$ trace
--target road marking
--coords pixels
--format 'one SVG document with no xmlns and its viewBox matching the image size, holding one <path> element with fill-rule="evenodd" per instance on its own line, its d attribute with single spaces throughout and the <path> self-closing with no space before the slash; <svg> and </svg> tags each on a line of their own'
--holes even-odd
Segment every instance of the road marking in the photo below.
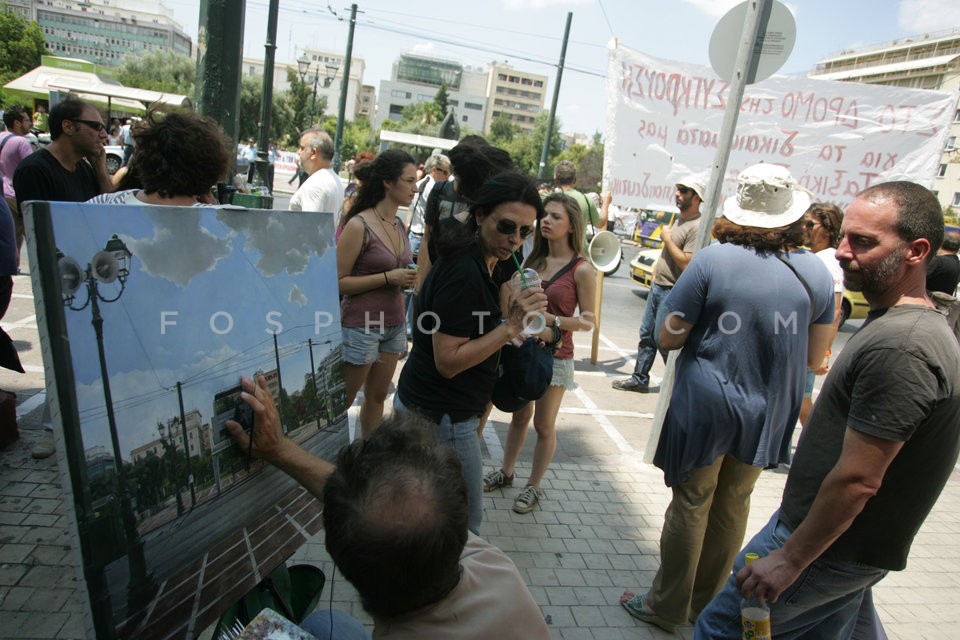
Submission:
<svg viewBox="0 0 960 640">
<path fill-rule="evenodd" d="M 5 328 L 8 331 L 20 328 L 28 328 L 37 329 L 36 320 L 36 315 L 31 315 L 7 325 Z"/>
<path fill-rule="evenodd" d="M 12 293 L 12 298 L 29 299 L 34 299 L 34 297 L 31 292 L 31 294 Z"/>
<path fill-rule="evenodd" d="M 577 387 L 574 391 L 581 402 L 587 410 L 616 445 L 621 452 L 633 454 L 637 453 L 621 434 L 620 434 L 605 415 L 599 411 L 597 406 L 592 400 L 582 387 Z"/>
<path fill-rule="evenodd" d="M 30 365 L 23 365 L 24 371 L 28 373 L 44 373 L 45 371 L 44 366 Z"/>
<path fill-rule="evenodd" d="M 17 417 L 18 419 L 30 413 L 43 404 L 45 400 L 45 391 L 40 391 L 17 406 Z"/>
<path fill-rule="evenodd" d="M 575 407 L 560 408 L 560 413 L 565 414 L 588 415 L 599 415 L 617 417 L 624 417 L 653 420 L 654 414 L 652 413 L 615 410 L 603 410 L 601 411 Z"/>
</svg>

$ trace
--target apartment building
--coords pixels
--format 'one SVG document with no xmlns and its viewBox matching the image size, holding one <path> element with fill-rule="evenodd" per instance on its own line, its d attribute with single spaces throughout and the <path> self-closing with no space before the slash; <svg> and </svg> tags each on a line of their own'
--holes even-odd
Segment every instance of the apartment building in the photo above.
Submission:
<svg viewBox="0 0 960 640">
<path fill-rule="evenodd" d="M 488 104 L 484 130 L 488 132 L 492 121 L 498 117 L 504 117 L 525 131 L 532 131 L 536 118 L 544 109 L 547 76 L 517 70 L 509 65 L 492 63 L 489 67 L 486 92 Z"/>
<path fill-rule="evenodd" d="M 273 90 L 276 93 L 289 90 L 288 72 L 292 72 L 296 77 L 301 77 L 311 91 L 311 105 L 314 99 L 313 91 L 316 86 L 315 98 L 318 105 L 326 99 L 326 106 L 322 113 L 334 116 L 338 110 L 346 54 L 307 48 L 301 51 L 297 61 L 286 63 L 274 61 Z M 364 118 L 370 119 L 372 111 L 371 104 L 375 104 L 374 88 L 362 85 L 366 66 L 364 59 L 353 56 L 351 60 L 351 66 L 347 92 L 346 117 L 349 120 Z M 262 59 L 244 57 L 242 61 L 242 76 L 247 77 L 262 77 L 265 66 Z M 303 63 L 304 71 L 300 73 L 301 59 Z"/>
<path fill-rule="evenodd" d="M 192 40 L 174 18 L 171 10 L 158 0 L 94 0 L 72 2 L 65 0 L 7 0 L 8 6 L 26 18 L 37 22 L 43 32 L 48 50 L 55 55 L 83 59 L 107 67 L 117 66 L 124 55 L 156 49 L 173 51 L 190 57 L 193 53 Z"/>
</svg>

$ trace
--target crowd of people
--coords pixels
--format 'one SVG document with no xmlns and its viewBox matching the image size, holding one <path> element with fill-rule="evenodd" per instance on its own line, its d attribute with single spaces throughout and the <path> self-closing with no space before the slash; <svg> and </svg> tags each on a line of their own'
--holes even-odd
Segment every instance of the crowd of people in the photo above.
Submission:
<svg viewBox="0 0 960 640">
<path fill-rule="evenodd" d="M 924 187 L 905 181 L 876 184 L 859 193 L 844 211 L 831 203 L 813 202 L 783 166 L 763 163 L 742 169 L 711 230 L 716 243 L 699 249 L 706 179 L 698 175 L 682 176 L 673 187 L 679 220 L 661 233 L 663 248 L 642 318 L 635 373 L 612 384 L 615 390 L 657 394 L 649 373 L 657 355 L 679 350 L 674 382 L 654 458 L 672 495 L 660 541 L 660 566 L 649 590 L 624 592 L 619 603 L 631 616 L 670 632 L 693 621 L 696 638 L 740 638 L 740 596 L 755 594 L 770 603 L 774 638 L 884 638 L 869 590 L 890 571 L 903 569 L 913 538 L 949 477 L 960 452 L 960 345 L 928 291 L 955 292 L 960 274 L 957 234 L 946 234 L 937 198 Z M 348 406 L 362 393 L 359 437 L 330 462 L 312 456 L 284 435 L 267 381 L 243 379 L 243 399 L 254 411 L 253 433 L 230 421 L 227 427 L 238 444 L 295 478 L 324 504 L 325 543 L 337 567 L 358 591 L 380 638 L 459 637 L 457 626 L 478 637 L 548 638 L 547 624 L 512 561 L 482 537 L 483 492 L 512 488 L 531 419 L 536 436 L 530 475 L 514 499 L 514 512 L 527 514 L 548 497 L 540 486 L 557 448 L 557 416 L 566 391 L 575 388 L 573 333 L 593 331 L 598 274 L 585 253 L 587 229 L 603 230 L 612 199 L 588 197 L 577 189 L 574 163 L 559 162 L 549 190 L 516 168 L 510 155 L 479 136 L 466 136 L 445 155 L 435 151 L 424 163 L 398 148 L 354 159 L 347 185 L 333 168 L 334 143 L 325 131 L 311 128 L 300 135 L 298 159 L 303 178 L 289 209 L 334 213 L 345 385 Z M 7 108 L 0 152 L 5 198 L 0 207 L 0 319 L 8 304 L 23 245 L 22 203 L 33 200 L 184 206 L 217 206 L 213 188 L 228 178 L 235 161 L 218 123 L 187 108 L 156 112 L 116 130 L 89 104 L 69 98 L 42 115 L 52 142 L 36 152 L 21 139 L 36 121 L 24 108 Z M 485 473 L 479 438 L 492 408 L 504 350 L 530 344 L 550 352 L 549 382 L 537 397 L 514 399 L 501 464 Z M 752 490 L 762 470 L 780 465 L 789 472 L 780 509 L 742 551 Z M 872 310 L 840 355 L 831 354 L 843 288 L 861 291 Z M 302 624 L 318 637 L 370 638 L 362 624 L 343 613 L 320 611 Z M 108 175 L 103 146 L 111 135 L 131 149 L 119 178 Z M 391 411 L 385 409 L 391 383 L 403 358 Z M 814 376 L 827 374 L 815 403 L 812 398 Z M 793 429 L 799 417 L 803 432 L 793 454 Z M 34 456 L 53 453 L 45 437 Z M 745 566 L 745 550 L 763 557 Z"/>
</svg>

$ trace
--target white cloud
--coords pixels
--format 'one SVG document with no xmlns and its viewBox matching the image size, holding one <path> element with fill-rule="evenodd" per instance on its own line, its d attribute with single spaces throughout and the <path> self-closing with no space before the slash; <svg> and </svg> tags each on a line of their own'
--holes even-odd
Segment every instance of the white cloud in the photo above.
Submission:
<svg viewBox="0 0 960 640">
<path fill-rule="evenodd" d="M 185 209 L 176 215 L 153 213 L 145 206 L 143 215 L 154 223 L 154 236 L 149 239 L 134 239 L 126 236 L 122 238 L 134 256 L 141 261 L 143 270 L 150 275 L 164 278 L 183 287 L 187 286 L 193 277 L 214 267 L 217 261 L 229 254 L 229 243 L 226 239 L 216 237 L 200 226 L 200 210 Z"/>
<path fill-rule="evenodd" d="M 301 290 L 297 285 L 293 285 L 293 286 L 289 294 L 289 301 L 297 304 L 302 307 L 305 306 L 308 301 L 306 297 Z"/>
<path fill-rule="evenodd" d="M 436 52 L 436 47 L 434 43 L 430 42 L 426 42 L 424 43 L 419 43 L 413 46 L 411 52 L 417 55 L 428 56 L 433 56 Z"/>
<path fill-rule="evenodd" d="M 960 24 L 960 5 L 954 0 L 902 0 L 900 4 L 898 21 L 901 28 L 911 35 L 918 35 L 924 33 L 942 31 L 950 26 Z"/>
<path fill-rule="evenodd" d="M 333 233 L 321 233 L 315 215 L 301 215 L 296 212 L 291 213 L 275 212 L 269 216 L 260 214 L 227 210 L 218 210 L 217 218 L 230 228 L 246 237 L 246 247 L 257 250 L 261 256 L 256 265 L 264 277 L 270 277 L 285 271 L 292 275 L 303 273 L 312 254 L 320 256 L 333 247 Z"/>
</svg>

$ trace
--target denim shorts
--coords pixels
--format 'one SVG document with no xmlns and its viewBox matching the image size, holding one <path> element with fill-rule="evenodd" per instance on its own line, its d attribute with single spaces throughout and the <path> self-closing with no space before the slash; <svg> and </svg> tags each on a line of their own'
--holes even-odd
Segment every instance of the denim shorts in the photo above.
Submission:
<svg viewBox="0 0 960 640">
<path fill-rule="evenodd" d="M 399 354 L 407 350 L 407 344 L 405 326 L 401 324 L 386 327 L 381 331 L 376 327 L 372 327 L 368 330 L 361 328 L 342 327 L 342 348 L 343 358 L 346 363 L 354 365 L 362 365 L 373 364 L 379 360 L 379 353 Z"/>
<path fill-rule="evenodd" d="M 566 390 L 572 390 L 576 388 L 574 380 L 574 367 L 573 360 L 569 358 L 561 359 L 554 357 L 553 362 L 553 372 L 550 386 L 555 386 L 562 387 Z"/>
</svg>

